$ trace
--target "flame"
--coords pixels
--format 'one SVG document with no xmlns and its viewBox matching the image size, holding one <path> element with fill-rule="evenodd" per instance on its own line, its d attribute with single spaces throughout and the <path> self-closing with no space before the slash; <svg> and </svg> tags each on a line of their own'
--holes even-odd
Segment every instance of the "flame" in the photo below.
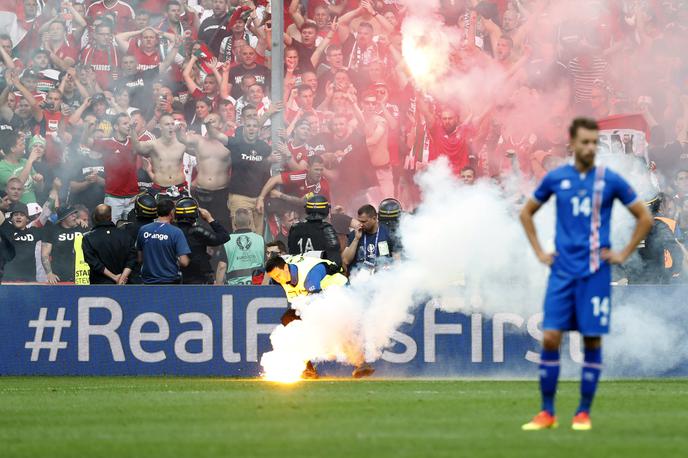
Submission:
<svg viewBox="0 0 688 458">
<path fill-rule="evenodd" d="M 301 375 L 305 367 L 305 362 L 297 357 L 292 357 L 273 351 L 263 354 L 260 362 L 264 370 L 263 375 L 263 380 L 268 381 L 289 384 L 295 383 L 301 380 Z"/>
<path fill-rule="evenodd" d="M 432 21 L 424 22 L 416 18 L 410 18 L 403 23 L 402 54 L 413 79 L 421 88 L 428 89 L 444 75 L 448 69 L 448 59 L 451 49 L 450 43 L 453 37 L 448 36 L 441 25 Z"/>
</svg>

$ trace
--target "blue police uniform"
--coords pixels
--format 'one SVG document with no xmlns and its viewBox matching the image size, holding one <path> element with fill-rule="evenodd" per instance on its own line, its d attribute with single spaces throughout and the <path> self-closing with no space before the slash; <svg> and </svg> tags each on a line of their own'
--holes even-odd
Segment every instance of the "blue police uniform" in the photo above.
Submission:
<svg viewBox="0 0 688 458">
<path fill-rule="evenodd" d="M 608 333 L 611 307 L 611 267 L 600 256 L 601 249 L 610 247 L 610 226 L 612 209 L 615 198 L 628 207 L 637 200 L 637 195 L 629 184 L 616 173 L 602 166 L 597 166 L 586 173 L 581 173 L 570 163 L 549 172 L 534 193 L 533 199 L 544 204 L 552 195 L 556 195 L 556 230 L 555 243 L 557 255 L 551 269 L 544 305 L 543 330 L 577 330 L 586 336 L 596 336 Z"/>
</svg>

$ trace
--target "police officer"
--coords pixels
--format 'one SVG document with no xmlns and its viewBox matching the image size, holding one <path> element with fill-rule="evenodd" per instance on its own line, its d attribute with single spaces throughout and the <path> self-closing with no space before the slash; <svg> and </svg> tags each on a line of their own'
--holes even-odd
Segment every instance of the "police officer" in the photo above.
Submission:
<svg viewBox="0 0 688 458">
<path fill-rule="evenodd" d="M 330 204 L 325 196 L 315 194 L 309 197 L 305 203 L 306 217 L 305 221 L 300 222 L 292 226 L 289 232 L 288 241 L 288 246 L 289 254 L 298 255 L 313 251 L 321 252 L 321 257 L 331 261 L 338 265 L 341 265 L 341 251 L 337 234 L 333 226 L 325 220 L 329 216 Z"/>
<path fill-rule="evenodd" d="M 134 209 L 130 217 L 133 216 L 133 220 L 125 223 L 121 228 L 135 241 L 138 236 L 139 230 L 142 227 L 153 222 L 157 216 L 157 212 L 156 207 L 157 203 L 155 198 L 150 193 L 145 192 L 139 194 L 135 199 L 135 204 Z M 137 262 L 129 276 L 128 284 L 141 284 L 141 265 Z"/>
<path fill-rule="evenodd" d="M 400 202 L 393 198 L 387 198 L 381 202 L 378 208 L 378 213 L 379 223 L 387 228 L 393 243 L 397 252 L 402 251 L 401 240 L 399 232 L 399 225 L 403 209 Z"/>
<path fill-rule="evenodd" d="M 672 278 L 676 277 L 681 273 L 684 255 L 676 239 L 676 220 L 665 217 L 663 211 L 665 207 L 665 196 L 660 193 L 646 203 L 653 215 L 653 226 L 645 239 L 640 245 L 636 256 L 632 257 L 624 266 L 630 284 L 667 284 L 672 282 Z"/>
<path fill-rule="evenodd" d="M 135 240 L 125 231 L 116 227 L 112 220 L 112 210 L 110 206 L 101 203 L 93 210 L 93 218 L 94 228 L 84 235 L 82 245 L 84 257 L 90 268 L 90 284 L 126 284 L 133 268 L 136 266 L 137 254 L 135 246 Z"/>
<path fill-rule="evenodd" d="M 215 281 L 207 248 L 222 245 L 228 241 L 230 237 L 228 232 L 221 224 L 214 220 L 213 216 L 206 210 L 198 207 L 197 201 L 190 197 L 183 197 L 175 204 L 175 212 L 176 226 L 180 228 L 184 234 L 191 250 L 189 266 L 182 268 L 182 284 L 211 284 Z M 199 216 L 209 225 L 210 229 L 196 222 Z"/>
</svg>

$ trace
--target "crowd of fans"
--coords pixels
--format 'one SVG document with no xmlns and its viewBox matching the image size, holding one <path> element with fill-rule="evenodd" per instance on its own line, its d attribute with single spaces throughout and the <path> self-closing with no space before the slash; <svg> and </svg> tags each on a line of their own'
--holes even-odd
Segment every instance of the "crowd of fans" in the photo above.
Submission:
<svg viewBox="0 0 688 458">
<path fill-rule="evenodd" d="M 477 179 L 504 180 L 517 177 L 521 191 L 568 158 L 566 124 L 575 114 L 600 119 L 637 112 L 643 115 L 646 145 L 629 147 L 624 136 L 617 135 L 621 153 L 636 157 L 654 178 L 662 197 L 654 202 L 664 240 L 651 256 L 674 257 L 668 276 L 654 281 L 669 282 L 681 272 L 681 244 L 665 248 L 688 231 L 688 60 L 681 51 L 688 42 L 688 5 L 681 1 L 621 0 L 576 2 L 588 17 L 555 17 L 557 2 L 541 0 L 441 0 L 435 17 L 464 37 L 447 58 L 456 73 L 498 67 L 504 76 L 497 101 L 490 101 L 478 112 L 468 112 L 429 88 L 415 85 L 411 63 L 402 55 L 403 21 L 426 3 L 397 0 L 285 0 L 283 101 L 271 95 L 272 18 L 265 0 L 105 0 L 93 1 L 21 0 L 20 26 L 27 32 L 19 38 L 0 33 L 0 221 L 3 233 L 17 254 L 6 264 L 4 281 L 74 282 L 74 241 L 91 229 L 129 233 L 116 251 L 127 271 L 114 272 L 93 260 L 91 282 L 128 283 L 141 278 L 139 252 L 147 256 L 141 228 L 157 217 L 172 225 L 176 206 L 160 202 L 190 195 L 188 218 L 176 218 L 186 241 L 175 231 L 151 232 L 178 242 L 169 254 L 183 267 L 194 262 L 191 238 L 200 240 L 196 254 L 216 245 L 225 247 L 203 261 L 213 272 L 192 283 L 236 284 L 257 282 L 254 274 L 233 264 L 262 263 L 268 251 L 287 251 L 289 229 L 304 217 L 305 202 L 314 195 L 324 196 L 333 209 L 331 217 L 345 265 L 368 262 L 365 245 L 359 260 L 356 244 L 378 225 L 376 208 L 383 199 L 395 197 L 409 210 L 420 200 L 413 176 L 439 157 L 446 157 L 457 175 L 470 185 Z M 538 123 L 516 122 L 538 117 L 531 107 L 551 98 L 557 102 Z M 271 144 L 271 123 L 284 121 L 279 143 Z M 166 283 L 185 280 L 163 276 Z M 140 195 L 167 197 L 151 201 Z M 383 256 L 374 245 L 372 257 Z"/>
</svg>

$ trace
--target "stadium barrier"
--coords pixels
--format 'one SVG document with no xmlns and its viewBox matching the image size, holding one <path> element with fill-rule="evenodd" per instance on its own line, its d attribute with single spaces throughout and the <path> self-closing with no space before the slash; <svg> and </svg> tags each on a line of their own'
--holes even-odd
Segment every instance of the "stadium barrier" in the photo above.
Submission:
<svg viewBox="0 0 688 458">
<path fill-rule="evenodd" d="M 270 349 L 269 334 L 278 323 L 287 303 L 280 287 L 111 286 L 4 286 L 0 286 L 0 375 L 199 375 L 251 377 L 260 375 L 259 357 Z M 438 310 L 436 302 L 430 301 L 419 306 L 395 335 L 395 343 L 376 364 L 377 375 L 399 377 L 535 377 L 541 318 L 540 312 L 525 316 L 508 311 L 514 307 L 504 306 L 504 312 L 492 315 L 451 313 Z M 688 354 L 668 359 L 660 355 L 646 356 L 653 347 L 671 349 L 671 343 L 657 340 L 674 339 L 685 349 L 688 287 L 616 287 L 612 327 L 606 359 L 607 375 L 624 377 L 688 375 Z M 582 359 L 579 336 L 573 333 L 563 355 L 572 371 Z M 321 367 L 328 375 L 344 375 L 351 369 L 328 363 Z M 620 315 L 619 331 L 614 330 L 616 313 Z"/>
</svg>

